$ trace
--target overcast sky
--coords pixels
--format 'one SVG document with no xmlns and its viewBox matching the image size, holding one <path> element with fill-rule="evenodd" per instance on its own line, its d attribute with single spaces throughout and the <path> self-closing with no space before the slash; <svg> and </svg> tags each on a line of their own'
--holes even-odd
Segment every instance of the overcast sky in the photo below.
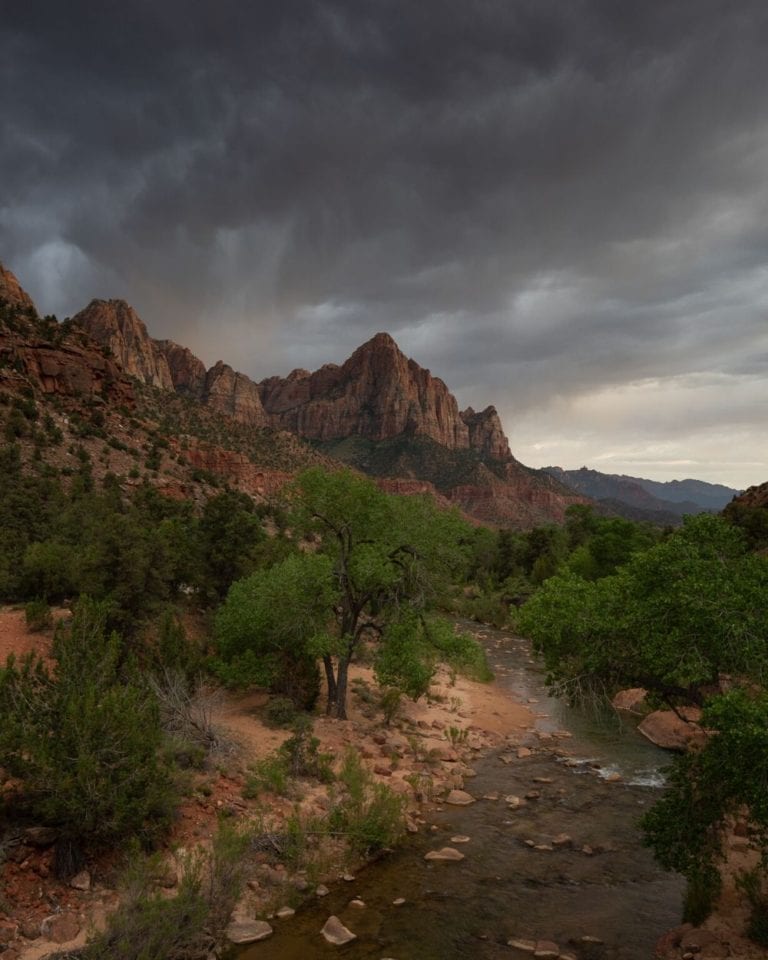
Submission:
<svg viewBox="0 0 768 960">
<path fill-rule="evenodd" d="M 0 0 L 0 261 L 14 271 L 42 310 L 69 316 L 94 297 L 122 297 L 132 303 L 154 334 L 192 347 L 208 365 L 221 358 L 255 378 L 340 360 L 377 331 L 388 330 L 406 352 L 446 381 L 463 406 L 497 405 L 516 456 L 529 465 L 581 466 L 660 479 L 691 476 L 741 487 L 768 480 L 768 4 L 763 0 L 291 0 L 183 0 Z"/>
</svg>

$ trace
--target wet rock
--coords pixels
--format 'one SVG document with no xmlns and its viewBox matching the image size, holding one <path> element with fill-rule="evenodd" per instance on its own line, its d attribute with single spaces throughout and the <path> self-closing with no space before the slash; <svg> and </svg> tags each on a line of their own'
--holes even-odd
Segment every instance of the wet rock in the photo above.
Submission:
<svg viewBox="0 0 768 960">
<path fill-rule="evenodd" d="M 449 847 L 445 847 L 438 850 L 428 852 L 424 857 L 425 860 L 432 861 L 459 861 L 464 859 L 464 854 L 453 848 Z"/>
<path fill-rule="evenodd" d="M 239 920 L 231 922 L 227 928 L 226 933 L 227 938 L 231 943 L 241 945 L 257 942 L 265 939 L 272 935 L 273 929 L 270 924 L 265 921 L 255 920 Z"/>
<path fill-rule="evenodd" d="M 277 910 L 275 916 L 281 919 L 286 919 L 294 916 L 296 911 L 288 905 L 285 905 Z"/>
<path fill-rule="evenodd" d="M 332 915 L 326 922 L 321 931 L 324 938 L 330 943 L 336 945 L 343 945 L 356 939 L 356 935 L 343 925 L 337 917 Z"/>
<path fill-rule="evenodd" d="M 392 901 L 392 905 L 398 907 L 404 905 L 406 901 L 404 897 L 399 897 Z"/>
<path fill-rule="evenodd" d="M 647 692 L 644 688 L 632 688 L 620 691 L 612 698 L 612 706 L 617 710 L 638 713 L 640 712 L 639 708 L 643 706 L 646 700 Z"/>
<path fill-rule="evenodd" d="M 534 847 L 535 850 L 545 852 L 552 852 L 553 848 L 551 844 L 536 844 Z"/>
<path fill-rule="evenodd" d="M 321 884 L 315 888 L 315 894 L 319 897 L 324 897 L 328 895 L 330 891 L 325 885 Z"/>
<path fill-rule="evenodd" d="M 349 907 L 357 909 L 361 909 L 365 908 L 366 904 L 362 899 L 358 898 L 353 898 L 349 903 Z"/>
<path fill-rule="evenodd" d="M 541 792 L 537 790 L 530 790 L 525 795 L 525 799 L 530 800 L 535 800 L 541 798 Z"/>
<path fill-rule="evenodd" d="M 554 782 L 553 778 L 540 776 L 538 777 L 534 777 L 533 780 L 534 783 L 543 784 L 550 784 Z"/>
<path fill-rule="evenodd" d="M 461 844 L 465 843 L 470 842 L 471 837 L 464 835 L 455 835 L 450 838 L 452 843 L 457 843 Z"/>
<path fill-rule="evenodd" d="M 570 847 L 572 844 L 572 840 L 571 836 L 565 833 L 560 833 L 553 838 L 551 842 L 554 847 Z"/>
<path fill-rule="evenodd" d="M 558 960 L 560 953 L 559 945 L 553 941 L 539 940 L 536 944 L 533 955 L 538 960 Z"/>
<path fill-rule="evenodd" d="M 45 938 L 53 942 L 61 944 L 75 939 L 78 935 L 80 931 L 80 925 L 76 918 L 70 914 L 54 914 L 44 919 L 41 923 L 41 935 Z"/>
<path fill-rule="evenodd" d="M 665 749 L 685 751 L 694 746 L 700 746 L 706 743 L 707 736 L 698 724 L 702 712 L 696 708 L 679 708 L 677 713 L 670 710 L 658 710 L 648 715 L 637 727 L 638 731 L 655 745 Z"/>
<path fill-rule="evenodd" d="M 475 802 L 475 798 L 468 793 L 462 790 L 455 789 L 450 791 L 445 801 L 447 804 L 462 806 L 469 805 Z"/>
<path fill-rule="evenodd" d="M 525 953 L 533 953 L 536 948 L 536 941 L 528 939 L 511 939 L 507 941 L 507 945 L 520 952 Z"/>
<path fill-rule="evenodd" d="M 483 795 L 483 799 L 490 801 L 495 801 L 499 800 L 500 796 L 499 791 L 492 791 Z"/>
</svg>

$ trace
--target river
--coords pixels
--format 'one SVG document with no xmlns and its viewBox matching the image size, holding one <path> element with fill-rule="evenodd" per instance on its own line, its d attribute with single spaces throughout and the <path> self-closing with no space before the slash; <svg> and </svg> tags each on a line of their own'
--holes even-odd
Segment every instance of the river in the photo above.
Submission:
<svg viewBox="0 0 768 960">
<path fill-rule="evenodd" d="M 475 762 L 476 775 L 465 787 L 475 798 L 499 793 L 499 800 L 482 799 L 468 807 L 444 807 L 430 815 L 432 829 L 411 838 L 394 854 L 361 872 L 353 882 L 338 882 L 326 898 L 307 902 L 291 919 L 273 921 L 274 937 L 239 952 L 237 960 L 304 960 L 342 955 L 349 960 L 449 960 L 523 957 L 506 944 L 510 938 L 553 940 L 578 960 L 649 960 L 657 937 L 680 921 L 683 881 L 662 871 L 641 843 L 636 820 L 657 796 L 666 756 L 613 716 L 581 712 L 548 695 L 541 670 L 526 641 L 500 630 L 469 625 L 482 638 L 498 683 L 536 712 L 536 729 L 519 740 L 534 751 L 531 756 L 510 761 L 510 750 L 495 751 Z M 343 949 L 327 944 L 318 931 L 333 913 L 359 937 Z M 462 862 L 425 862 L 424 852 L 448 845 L 466 855 Z M 503 797 L 533 792 L 541 794 L 513 811 Z M 564 833 L 572 839 L 559 847 L 550 841 Z M 365 909 L 348 905 L 355 896 L 365 901 Z M 459 835 L 470 838 L 460 845 L 450 839 Z M 563 747 L 571 756 L 566 760 L 555 752 Z M 551 737 L 565 730 L 571 737 Z"/>
</svg>

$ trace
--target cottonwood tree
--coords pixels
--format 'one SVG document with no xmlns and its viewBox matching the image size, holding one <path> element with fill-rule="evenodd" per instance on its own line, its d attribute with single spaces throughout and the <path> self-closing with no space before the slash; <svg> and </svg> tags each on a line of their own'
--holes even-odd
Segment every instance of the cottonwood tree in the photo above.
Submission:
<svg viewBox="0 0 768 960">
<path fill-rule="evenodd" d="M 468 529 L 456 512 L 439 510 L 429 498 L 387 496 L 371 481 L 349 471 L 328 472 L 315 467 L 302 473 L 289 492 L 290 526 L 306 550 L 266 571 L 260 571 L 233 587 L 217 619 L 217 634 L 223 658 L 253 670 L 273 675 L 286 649 L 305 650 L 322 661 L 328 692 L 327 711 L 346 719 L 348 668 L 368 638 L 384 645 L 390 637 L 403 649 L 403 631 L 409 624 L 414 650 L 425 651 L 430 637 L 439 638 L 447 657 L 468 662 L 479 660 L 476 644 L 467 638 L 446 645 L 444 631 L 431 628 L 424 617 L 443 589 L 462 570 L 466 556 L 462 547 Z M 403 677 L 414 657 L 386 658 L 388 675 Z M 402 629 L 391 629 L 398 622 Z"/>
</svg>

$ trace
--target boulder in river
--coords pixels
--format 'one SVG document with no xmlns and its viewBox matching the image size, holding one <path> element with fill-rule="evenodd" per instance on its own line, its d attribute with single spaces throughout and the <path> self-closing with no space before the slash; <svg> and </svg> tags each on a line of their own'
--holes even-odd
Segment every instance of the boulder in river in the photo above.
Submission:
<svg viewBox="0 0 768 960">
<path fill-rule="evenodd" d="M 629 688 L 618 692 L 613 698 L 611 702 L 615 710 L 637 713 L 643 712 L 640 709 L 645 703 L 647 696 L 647 691 L 643 688 Z"/>
<path fill-rule="evenodd" d="M 682 751 L 701 746 L 706 742 L 707 736 L 698 723 L 702 712 L 696 708 L 679 708 L 677 712 L 670 710 L 662 710 L 651 712 L 638 726 L 638 731 L 655 745 L 665 749 Z"/>
<path fill-rule="evenodd" d="M 231 922 L 227 928 L 226 935 L 228 940 L 234 944 L 243 945 L 260 941 L 265 939 L 272 935 L 273 929 L 270 924 L 265 921 L 255 920 L 241 920 Z"/>
<path fill-rule="evenodd" d="M 464 859 L 464 854 L 454 848 L 449 847 L 445 847 L 438 850 L 431 851 L 424 855 L 424 859 L 430 861 L 459 861 Z"/>
<path fill-rule="evenodd" d="M 454 789 L 449 792 L 446 798 L 445 802 L 449 804 L 462 806 L 469 805 L 475 802 L 475 798 L 464 790 Z"/>
<path fill-rule="evenodd" d="M 324 938 L 330 943 L 336 945 L 343 945 L 356 939 L 356 935 L 343 925 L 337 917 L 333 915 L 329 917 L 321 931 Z"/>
</svg>

